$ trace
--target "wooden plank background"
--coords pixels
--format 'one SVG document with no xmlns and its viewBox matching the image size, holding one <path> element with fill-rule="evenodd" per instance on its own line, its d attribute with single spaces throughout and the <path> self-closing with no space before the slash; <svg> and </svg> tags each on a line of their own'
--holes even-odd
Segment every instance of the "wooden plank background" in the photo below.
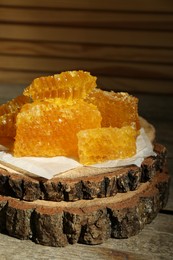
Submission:
<svg viewBox="0 0 173 260">
<path fill-rule="evenodd" d="M 77 0 L 70 1 L 48 0 L 0 0 L 0 84 L 10 84 L 14 85 L 19 84 L 27 85 L 36 77 L 58 73 L 66 70 L 81 69 L 89 71 L 98 77 L 98 85 L 105 89 L 113 89 L 118 91 L 161 93 L 173 93 L 173 0 L 145 0 L 140 1 L 136 0 L 109 0 L 105 1 L 93 0 L 87 0 L 83 1 Z"/>
</svg>

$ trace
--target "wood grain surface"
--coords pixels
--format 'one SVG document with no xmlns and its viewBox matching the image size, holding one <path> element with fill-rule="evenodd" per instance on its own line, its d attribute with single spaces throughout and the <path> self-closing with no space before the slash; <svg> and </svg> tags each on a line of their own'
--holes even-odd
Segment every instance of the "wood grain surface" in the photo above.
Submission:
<svg viewBox="0 0 173 260">
<path fill-rule="evenodd" d="M 53 8 L 64 8 L 79 9 L 84 9 L 89 10 L 87 9 L 109 10 L 115 10 L 119 11 L 123 10 L 128 11 L 141 11 L 145 12 L 149 11 L 151 12 L 156 10 L 158 12 L 169 12 L 172 5 L 172 1 L 167 0 L 163 2 L 164 1 L 153 0 L 151 5 L 151 0 L 147 0 L 144 2 L 140 2 L 137 0 L 132 0 L 130 4 L 128 0 L 120 1 L 122 0 L 113 1 L 115 0 L 109 0 L 106 2 L 101 3 L 103 4 L 98 5 L 98 1 L 86 0 L 87 1 L 74 0 L 72 3 L 70 0 L 62 1 L 50 0 L 49 2 L 46 0 L 38 0 L 36 1 L 32 0 L 28 1 L 18 0 L 1 0 L 1 5 L 4 6 L 25 7 Z"/>
</svg>

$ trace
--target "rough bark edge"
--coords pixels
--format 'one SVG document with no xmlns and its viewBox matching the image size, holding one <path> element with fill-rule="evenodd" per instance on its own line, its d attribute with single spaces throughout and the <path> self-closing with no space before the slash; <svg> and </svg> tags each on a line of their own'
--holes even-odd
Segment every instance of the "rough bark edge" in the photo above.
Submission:
<svg viewBox="0 0 173 260">
<path fill-rule="evenodd" d="M 166 162 L 166 148 L 159 144 L 155 144 L 154 148 L 157 155 L 155 156 L 146 158 L 143 162 L 141 167 L 134 166 L 124 167 L 117 170 L 112 170 L 112 172 L 104 173 L 99 174 L 99 170 L 95 168 L 95 173 L 93 173 L 93 176 L 85 176 L 72 179 L 70 178 L 64 178 L 56 177 L 49 180 L 37 179 L 21 174 L 11 173 L 1 167 L 0 170 L 0 194 L 5 196 L 9 196 L 21 199 L 21 200 L 32 201 L 39 199 L 42 199 L 52 201 L 74 201 L 84 199 L 90 199 L 107 197 L 116 195 L 118 193 L 122 193 L 127 192 L 130 190 L 136 190 L 139 186 L 141 182 L 145 182 L 153 178 L 157 172 L 162 170 Z"/>
<path fill-rule="evenodd" d="M 149 182 L 141 184 L 137 191 L 130 191 L 125 194 L 119 194 L 119 200 L 116 196 L 108 198 L 101 198 L 90 201 L 62 202 L 49 202 L 43 201 L 29 202 L 23 201 L 13 198 L 0 196 L 0 232 L 22 239 L 30 239 L 35 242 L 43 245 L 61 247 L 70 244 L 81 243 L 90 245 L 103 243 L 107 238 L 126 238 L 135 235 L 141 231 L 147 223 L 150 223 L 156 216 L 160 209 L 162 209 L 166 204 L 168 198 L 169 184 L 169 176 L 166 170 L 164 173 L 159 173 Z"/>
</svg>

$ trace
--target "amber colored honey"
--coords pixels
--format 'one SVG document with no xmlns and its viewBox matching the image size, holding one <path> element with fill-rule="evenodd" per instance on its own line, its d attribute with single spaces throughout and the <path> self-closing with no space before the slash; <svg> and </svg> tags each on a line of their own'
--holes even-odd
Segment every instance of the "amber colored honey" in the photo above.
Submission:
<svg viewBox="0 0 173 260">
<path fill-rule="evenodd" d="M 40 99 L 51 98 L 57 98 L 72 99 L 85 98 L 88 93 L 93 90 L 96 86 L 96 77 L 92 76 L 89 72 L 85 72 L 85 71 L 80 70 L 78 71 L 71 71 L 63 72 L 59 74 L 56 74 L 52 76 L 49 76 L 37 78 L 33 81 L 31 85 L 24 90 L 24 95 L 29 96 L 34 100 Z"/>
<path fill-rule="evenodd" d="M 91 103 L 97 106 L 102 116 L 102 127 L 120 127 L 118 128 L 128 125 L 132 125 L 136 127 L 136 130 L 140 128 L 139 124 L 138 109 L 138 100 L 136 97 L 132 96 L 125 92 L 119 92 L 116 93 L 112 91 L 111 92 L 100 90 L 102 89 L 96 89 L 90 93 L 87 98 L 86 97 L 87 102 Z"/>
<path fill-rule="evenodd" d="M 136 151 L 136 130 L 130 126 L 126 126 L 121 128 L 113 128 L 111 127 L 105 128 L 89 129 L 80 131 L 77 135 L 78 137 L 78 145 L 79 159 L 81 164 L 87 165 L 101 163 L 105 161 L 119 159 L 123 159 L 135 155 Z"/>
<path fill-rule="evenodd" d="M 0 116 L 6 114 L 12 113 L 19 110 L 23 104 L 27 103 L 31 100 L 29 98 L 23 95 L 20 95 L 4 104 L 0 105 Z"/>
<path fill-rule="evenodd" d="M 14 137 L 16 132 L 15 122 L 16 120 L 16 113 L 12 113 L 8 114 L 5 114 L 1 116 L 0 117 L 0 137 Z"/>
<path fill-rule="evenodd" d="M 28 156 L 48 157 L 59 156 L 75 157 L 83 164 L 88 165 L 115 159 L 122 159 L 133 156 L 136 152 L 136 136 L 140 127 L 138 113 L 138 99 L 124 92 L 116 93 L 112 91 L 104 91 L 100 89 L 96 89 L 96 77 L 94 77 L 88 72 L 80 70 L 78 71 L 69 71 L 51 76 L 36 78 L 24 91 L 22 95 L 0 106 L 0 136 L 1 140 L 11 140 L 15 137 L 13 153 L 15 157 Z"/>
<path fill-rule="evenodd" d="M 101 126 L 101 116 L 96 106 L 87 103 L 82 100 L 72 101 L 65 101 L 61 99 L 51 99 L 47 100 L 41 101 L 36 101 L 30 104 L 23 105 L 21 112 L 17 115 L 17 130 L 14 147 L 14 155 L 18 157 L 21 156 L 45 156 L 49 157 L 62 155 L 65 156 L 70 156 L 74 157 L 78 155 L 77 138 L 77 133 L 81 130 L 92 128 L 97 128 Z"/>
<path fill-rule="evenodd" d="M 16 118 L 17 114 L 21 108 L 24 104 L 29 102 L 29 98 L 22 95 L 15 98 L 0 106 L 0 137 L 14 137 L 16 132 L 16 125 L 15 127 Z"/>
</svg>

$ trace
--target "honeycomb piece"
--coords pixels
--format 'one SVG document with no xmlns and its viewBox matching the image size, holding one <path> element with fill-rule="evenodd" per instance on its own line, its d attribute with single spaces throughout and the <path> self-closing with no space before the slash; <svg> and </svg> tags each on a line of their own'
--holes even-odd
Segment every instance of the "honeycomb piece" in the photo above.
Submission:
<svg viewBox="0 0 173 260">
<path fill-rule="evenodd" d="M 109 160 L 122 159 L 126 158 L 131 157 L 136 154 L 136 131 L 133 127 L 129 126 L 125 126 L 121 128 L 114 128 L 110 127 L 106 128 L 102 128 L 83 130 L 77 134 L 78 138 L 78 150 L 80 163 L 85 165 L 89 165 L 103 162 Z"/>
<path fill-rule="evenodd" d="M 37 78 L 33 81 L 31 85 L 24 90 L 24 95 L 29 96 L 34 100 L 49 98 L 56 98 L 75 99 L 87 97 L 85 96 L 96 87 L 96 77 L 91 76 L 89 72 L 85 72 L 80 70 L 81 71 L 71 71 L 63 72 L 60 74 L 56 74 L 52 76 L 43 77 Z"/>
<path fill-rule="evenodd" d="M 87 103 L 82 100 L 76 100 L 66 101 L 62 99 L 47 99 L 49 100 L 36 101 L 30 104 L 23 105 L 21 112 L 17 115 L 17 131 L 14 146 L 14 156 L 18 157 L 21 156 L 44 156 L 48 157 L 57 156 L 69 156 L 74 157 L 78 155 L 77 148 L 77 132 L 89 128 L 95 128 L 101 126 L 101 116 L 96 106 Z"/>
<path fill-rule="evenodd" d="M 21 95 L 4 104 L 0 106 L 0 137 L 14 137 L 16 132 L 16 127 L 15 125 L 16 121 L 16 117 L 19 111 L 24 104 L 29 102 L 29 98 L 22 95 Z"/>
<path fill-rule="evenodd" d="M 1 116 L 0 117 L 0 137 L 14 137 L 16 132 L 16 128 L 15 125 L 17 112 L 12 113 L 6 114 L 5 114 Z"/>
<path fill-rule="evenodd" d="M 0 116 L 6 114 L 13 113 L 19 110 L 23 104 L 24 105 L 26 103 L 30 102 L 30 98 L 23 95 L 21 95 L 11 100 L 4 104 L 0 105 Z"/>
<path fill-rule="evenodd" d="M 138 114 L 138 100 L 137 98 L 132 96 L 125 92 L 122 92 L 116 93 L 112 91 L 111 92 L 105 91 L 100 90 L 102 89 L 96 89 L 90 93 L 86 99 L 86 101 L 95 105 L 96 105 L 101 113 L 102 117 L 102 127 L 120 127 L 118 128 L 128 125 L 132 125 L 136 127 L 136 129 L 140 129 L 139 119 Z"/>
</svg>

